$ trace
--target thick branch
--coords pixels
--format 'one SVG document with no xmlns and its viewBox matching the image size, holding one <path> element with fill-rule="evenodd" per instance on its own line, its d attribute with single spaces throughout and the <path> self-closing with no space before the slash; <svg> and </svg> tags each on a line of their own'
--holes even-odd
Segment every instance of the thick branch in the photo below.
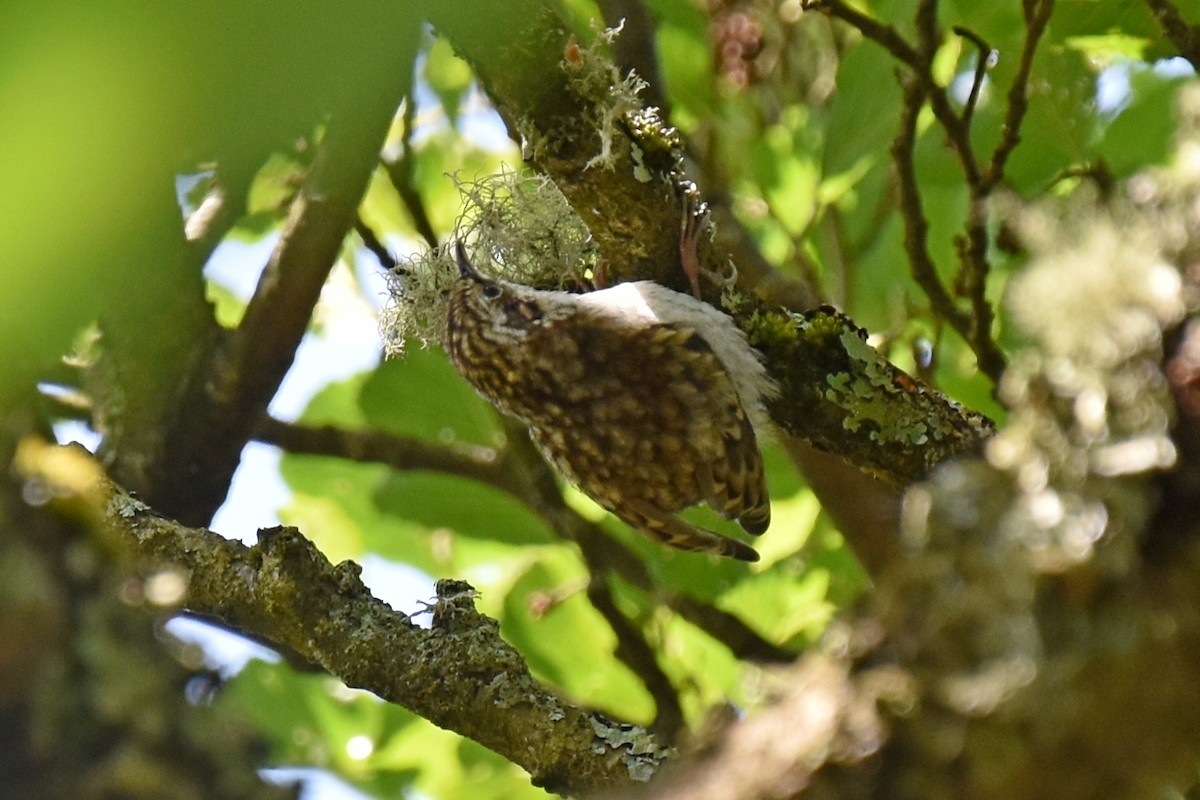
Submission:
<svg viewBox="0 0 1200 800">
<path fill-rule="evenodd" d="M 472 738 L 528 770 L 535 784 L 563 794 L 581 794 L 649 779 L 666 753 L 653 734 L 566 704 L 532 678 L 522 657 L 499 636 L 497 623 L 474 610 L 474 591 L 460 582 L 440 581 L 431 630 L 421 628 L 371 595 L 359 579 L 360 567 L 349 561 L 333 567 L 295 528 L 260 530 L 258 545 L 249 548 L 205 529 L 186 527 L 160 516 L 104 476 L 81 448 L 47 448 L 22 460 L 27 476 L 44 484 L 60 509 L 89 517 L 138 572 L 181 570 L 188 584 L 183 607 L 283 645 L 342 679 L 349 686 L 364 688 L 439 725 Z"/>
</svg>

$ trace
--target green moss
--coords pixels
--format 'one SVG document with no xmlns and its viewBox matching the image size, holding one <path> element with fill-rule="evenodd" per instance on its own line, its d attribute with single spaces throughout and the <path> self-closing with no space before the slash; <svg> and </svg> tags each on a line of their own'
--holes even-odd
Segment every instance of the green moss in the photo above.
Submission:
<svg viewBox="0 0 1200 800">
<path fill-rule="evenodd" d="M 743 329 L 752 345 L 756 347 L 781 347 L 794 345 L 800 339 L 800 333 L 794 319 L 785 313 L 754 311 L 745 323 Z"/>
</svg>

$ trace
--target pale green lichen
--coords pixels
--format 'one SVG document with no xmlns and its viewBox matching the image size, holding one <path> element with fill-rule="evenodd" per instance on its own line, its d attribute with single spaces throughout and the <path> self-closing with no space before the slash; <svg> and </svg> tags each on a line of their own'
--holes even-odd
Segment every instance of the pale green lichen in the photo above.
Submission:
<svg viewBox="0 0 1200 800">
<path fill-rule="evenodd" d="M 600 137 L 600 151 L 587 162 L 584 168 L 612 168 L 616 162 L 614 143 L 617 139 L 618 126 L 632 113 L 642 109 L 640 94 L 646 86 L 645 81 L 631 71 L 624 77 L 609 54 L 613 42 L 620 33 L 621 26 L 601 31 L 589 47 L 573 49 L 570 57 L 564 59 L 563 66 L 569 85 L 581 96 L 589 101 L 586 124 Z"/>
<path fill-rule="evenodd" d="M 631 146 L 631 155 L 634 162 L 634 176 L 636 180 L 642 183 L 649 183 L 652 179 L 652 174 L 645 164 L 644 157 L 644 151 L 635 141 Z"/>
<path fill-rule="evenodd" d="M 839 340 L 854 366 L 849 371 L 830 374 L 827 378 L 827 387 L 824 397 L 847 413 L 842 424 L 847 431 L 856 432 L 870 425 L 870 439 L 882 444 L 895 443 L 922 445 L 929 441 L 929 417 L 925 410 L 904 401 L 907 391 L 897 386 L 895 368 L 890 365 L 854 331 L 843 328 Z"/>
<path fill-rule="evenodd" d="M 127 495 L 118 493 L 112 495 L 109 500 L 107 513 L 116 515 L 124 519 L 132 519 L 138 516 L 153 511 L 149 506 L 137 499 Z"/>
<path fill-rule="evenodd" d="M 594 714 L 591 721 L 595 736 L 591 749 L 596 755 L 604 755 L 615 752 L 619 754 L 632 779 L 644 783 L 652 778 L 662 763 L 674 754 L 673 749 L 662 745 L 654 735 L 642 727 L 612 721 L 598 714 Z"/>
<path fill-rule="evenodd" d="M 589 233 L 555 185 L 548 178 L 503 168 L 495 174 L 470 182 L 455 178 L 464 209 L 456 225 L 454 238 L 466 241 L 476 268 L 484 274 L 542 288 L 562 288 L 585 280 L 587 272 L 595 266 L 598 257 Z M 423 346 L 440 343 L 443 335 L 449 292 L 457 277 L 451 243 L 441 249 L 420 251 L 401 263 L 389 276 L 390 302 L 382 315 L 381 330 L 388 357 L 402 354 L 406 342 L 417 341 Z"/>
</svg>

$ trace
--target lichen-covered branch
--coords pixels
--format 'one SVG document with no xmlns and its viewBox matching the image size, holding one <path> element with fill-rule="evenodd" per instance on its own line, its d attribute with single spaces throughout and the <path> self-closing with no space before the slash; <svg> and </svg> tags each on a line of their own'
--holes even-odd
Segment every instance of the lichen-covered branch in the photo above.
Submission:
<svg viewBox="0 0 1200 800">
<path fill-rule="evenodd" d="M 978 450 L 995 429 L 988 418 L 964 408 L 897 369 L 866 343 L 866 334 L 841 313 L 825 308 L 804 314 L 764 308 L 751 313 L 746 328 L 752 344 L 764 353 L 782 390 L 771 409 L 773 419 L 791 435 L 810 441 L 820 449 L 840 454 L 858 466 L 900 486 L 919 479 L 942 461 Z"/>
<path fill-rule="evenodd" d="M 668 751 L 652 733 L 567 704 L 532 678 L 522 657 L 499 636 L 498 623 L 474 610 L 475 591 L 460 581 L 439 581 L 431 629 L 422 628 L 371 596 L 352 561 L 333 566 L 294 528 L 260 530 L 258 544 L 251 548 L 204 529 L 187 527 L 162 517 L 105 477 L 82 449 L 29 445 L 17 459 L 26 480 L 36 481 L 54 499 L 56 509 L 85 518 L 132 569 L 144 573 L 175 572 L 187 583 L 179 607 L 216 617 L 237 628 L 284 645 L 354 687 L 367 689 L 384 699 L 399 704 L 438 725 L 470 737 L 525 768 L 536 784 L 559 793 L 573 795 L 633 784 L 651 777 Z"/>
</svg>

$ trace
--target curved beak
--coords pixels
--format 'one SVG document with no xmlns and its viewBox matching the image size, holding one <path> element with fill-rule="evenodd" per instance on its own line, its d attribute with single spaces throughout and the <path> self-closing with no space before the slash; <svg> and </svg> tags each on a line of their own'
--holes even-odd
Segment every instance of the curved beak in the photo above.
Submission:
<svg viewBox="0 0 1200 800">
<path fill-rule="evenodd" d="M 464 244 L 461 239 L 456 239 L 455 244 L 455 257 L 457 266 L 460 274 L 460 278 L 477 280 L 482 281 L 484 279 L 473 267 L 468 260 Z"/>
</svg>

